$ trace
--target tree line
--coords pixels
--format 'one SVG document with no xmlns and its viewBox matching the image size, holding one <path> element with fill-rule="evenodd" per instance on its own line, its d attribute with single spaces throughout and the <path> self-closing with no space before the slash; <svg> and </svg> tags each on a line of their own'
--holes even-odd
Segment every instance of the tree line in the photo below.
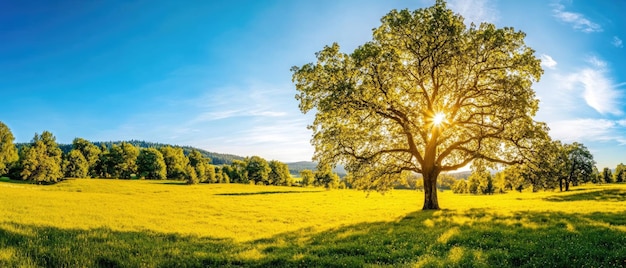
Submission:
<svg viewBox="0 0 626 268">
<path fill-rule="evenodd" d="M 276 160 L 268 161 L 258 156 L 232 159 L 230 164 L 214 165 L 209 157 L 205 156 L 198 150 L 159 144 L 154 147 L 141 148 L 129 142 L 113 143 L 99 143 L 99 146 L 87 140 L 80 138 L 74 139 L 70 148 L 65 151 L 61 150 L 53 134 L 48 131 L 35 135 L 30 143 L 17 146 L 13 143 L 14 138 L 9 128 L 0 121 L 0 176 L 6 175 L 13 179 L 27 180 L 36 183 L 53 183 L 68 178 L 93 178 L 146 179 L 159 180 L 168 179 L 185 181 L 189 184 L 204 183 L 244 183 L 264 185 L 277 185 L 290 186 L 296 184 L 286 164 Z M 314 173 L 314 181 L 307 180 L 303 185 L 325 186 L 331 188 L 339 187 L 339 177 L 328 168 Z"/>
<path fill-rule="evenodd" d="M 185 181 L 190 184 L 203 183 L 240 183 L 266 185 L 295 185 L 334 188 L 354 188 L 355 179 L 350 173 L 342 180 L 329 165 L 320 165 L 316 171 L 305 169 L 300 171 L 301 181 L 297 182 L 291 177 L 287 164 L 274 160 L 268 161 L 258 156 L 233 158 L 229 164 L 215 165 L 210 158 L 198 150 L 155 143 L 138 142 L 106 142 L 94 143 L 81 138 L 75 138 L 71 145 L 61 149 L 53 134 L 47 131 L 35 135 L 30 143 L 14 145 L 13 136 L 9 128 L 0 121 L 0 176 L 6 175 L 11 178 L 31 181 L 35 183 L 53 183 L 66 178 L 73 178 L 168 179 Z M 438 190 L 451 190 L 456 193 L 484 194 L 503 193 L 508 191 L 529 189 L 533 191 L 558 189 L 568 191 L 571 185 L 576 186 L 582 183 L 617 183 L 626 182 L 626 165 L 620 164 L 613 170 L 607 167 L 598 170 L 592 155 L 582 143 L 565 144 L 558 141 L 550 141 L 536 148 L 535 154 L 523 163 L 508 166 L 498 172 L 492 172 L 488 162 L 475 161 L 472 167 L 473 171 L 467 179 L 459 179 L 447 174 L 442 174 L 439 179 Z M 394 188 L 408 188 L 424 190 L 423 178 L 412 173 L 402 184 L 396 184 Z M 142 144 L 154 147 L 141 148 Z"/>
<path fill-rule="evenodd" d="M 575 142 L 571 144 L 565 144 L 559 141 L 551 141 L 537 149 L 536 154 L 526 162 L 497 169 L 484 162 L 476 161 L 472 166 L 472 172 L 459 177 L 459 174 L 440 174 L 437 186 L 440 191 L 447 190 L 462 194 L 482 194 L 486 195 L 511 191 L 522 191 L 528 189 L 534 192 L 541 190 L 553 190 L 568 191 L 571 186 L 577 186 L 584 183 L 600 184 L 605 183 L 619 183 L 626 182 L 626 165 L 620 163 L 613 169 L 605 166 L 601 171 L 596 167 L 592 153 L 581 143 Z M 423 178 L 417 174 L 413 174 L 406 179 L 405 183 L 399 184 L 395 188 L 424 190 Z"/>
<path fill-rule="evenodd" d="M 510 165 L 498 172 L 494 173 L 490 172 L 483 163 L 478 162 L 473 168 L 472 174 L 465 180 L 459 180 L 452 186 L 451 190 L 456 193 L 485 194 L 502 193 L 513 190 L 522 192 L 525 188 L 535 192 L 541 190 L 553 190 L 568 191 L 571 186 L 577 186 L 583 183 L 617 183 L 626 182 L 626 165 L 620 163 L 615 169 L 614 175 L 609 167 L 604 167 L 601 173 L 597 168 L 591 152 L 581 143 L 575 142 L 571 144 L 565 144 L 559 141 L 550 141 L 536 148 L 536 154 L 530 159 L 522 164 Z"/>
</svg>

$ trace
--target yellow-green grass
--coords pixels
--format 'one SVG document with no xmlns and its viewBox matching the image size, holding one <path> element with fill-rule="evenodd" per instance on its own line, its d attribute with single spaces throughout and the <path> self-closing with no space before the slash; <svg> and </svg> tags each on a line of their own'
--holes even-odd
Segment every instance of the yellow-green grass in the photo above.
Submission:
<svg viewBox="0 0 626 268">
<path fill-rule="evenodd" d="M 384 195 L 350 190 L 327 191 L 320 188 L 276 187 L 230 184 L 189 185 L 171 181 L 142 181 L 77 179 L 46 186 L 19 183 L 3 180 L 0 185 L 0 266 L 99 267 L 138 267 L 269 266 L 585 266 L 626 266 L 626 185 L 577 186 L 570 192 L 512 193 L 488 196 L 456 195 L 449 192 L 439 192 L 442 211 L 420 211 L 423 193 L 406 190 L 389 192 Z"/>
</svg>

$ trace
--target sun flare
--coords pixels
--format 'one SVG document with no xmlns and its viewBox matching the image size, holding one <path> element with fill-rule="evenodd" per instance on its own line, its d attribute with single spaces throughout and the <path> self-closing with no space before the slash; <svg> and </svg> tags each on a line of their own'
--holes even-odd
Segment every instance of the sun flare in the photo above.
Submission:
<svg viewBox="0 0 626 268">
<path fill-rule="evenodd" d="M 436 113 L 433 118 L 433 124 L 435 125 L 439 125 L 445 121 L 445 114 L 441 113 Z"/>
</svg>

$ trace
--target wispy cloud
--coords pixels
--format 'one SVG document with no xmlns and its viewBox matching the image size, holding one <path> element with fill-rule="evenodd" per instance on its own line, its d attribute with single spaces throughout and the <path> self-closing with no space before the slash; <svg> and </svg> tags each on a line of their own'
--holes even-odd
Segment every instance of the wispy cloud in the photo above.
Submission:
<svg viewBox="0 0 626 268">
<path fill-rule="evenodd" d="M 626 145 L 626 124 L 625 120 L 615 121 L 604 119 L 590 119 L 577 119 L 557 121 L 549 123 L 550 129 L 550 134 L 553 138 L 567 142 L 572 142 L 576 141 L 580 142 L 589 141 L 596 141 L 606 142 L 615 141 L 622 145 Z"/>
<path fill-rule="evenodd" d="M 562 21 L 567 23 L 572 24 L 573 28 L 581 31 L 586 33 L 599 32 L 603 31 L 602 27 L 598 24 L 593 22 L 580 13 L 570 12 L 565 10 L 565 6 L 559 3 L 555 3 L 553 11 L 554 17 Z"/>
<path fill-rule="evenodd" d="M 190 122 L 194 124 L 213 121 L 217 120 L 230 119 L 238 117 L 248 117 L 269 118 L 282 117 L 288 115 L 286 104 L 293 100 L 291 94 L 285 94 L 289 89 L 285 87 L 280 87 L 273 85 L 261 83 L 252 83 L 242 86 L 216 89 L 212 89 L 205 95 L 190 101 L 189 105 L 196 106 L 201 112 Z"/>
<path fill-rule="evenodd" d="M 586 59 L 587 62 L 597 68 L 601 68 L 603 69 L 607 67 L 607 63 L 604 61 L 594 56 L 591 56 Z"/>
<path fill-rule="evenodd" d="M 202 113 L 196 116 L 192 122 L 195 123 L 199 123 L 227 119 L 238 117 L 281 117 L 286 115 L 286 112 L 264 110 L 263 108 L 257 108 L 245 109 L 234 110 L 214 111 L 210 111 Z"/>
<path fill-rule="evenodd" d="M 618 36 L 614 36 L 613 38 L 612 45 L 618 48 L 623 48 L 623 42 Z"/>
<path fill-rule="evenodd" d="M 473 1 L 461 0 L 450 0 L 449 3 L 450 8 L 456 12 L 460 13 L 465 19 L 465 24 L 469 25 L 471 23 L 479 24 L 483 22 L 490 22 L 492 23 L 497 22 L 499 14 L 495 8 L 494 8 L 491 0 L 477 0 Z"/>
<path fill-rule="evenodd" d="M 619 85 L 614 84 L 610 76 L 607 67 L 607 63 L 595 57 L 591 57 L 586 61 L 592 66 L 586 67 L 579 71 L 561 78 L 561 86 L 568 90 L 582 89 L 585 102 L 591 107 L 601 114 L 623 115 L 623 111 L 621 110 L 622 94 L 618 89 Z"/>
<path fill-rule="evenodd" d="M 313 149 L 309 142 L 311 134 L 307 127 L 311 117 L 303 114 L 298 110 L 297 103 L 293 98 L 294 94 L 293 88 L 289 84 L 277 85 L 257 81 L 216 89 L 207 90 L 206 94 L 189 101 L 185 104 L 192 107 L 196 115 L 188 120 L 179 124 L 181 129 L 197 130 L 179 138 L 187 144 L 220 152 L 226 152 L 244 156 L 259 155 L 268 159 L 277 159 L 283 161 L 294 161 L 309 160 L 313 153 Z"/>
<path fill-rule="evenodd" d="M 542 54 L 541 57 L 541 65 L 547 68 L 551 69 L 555 69 L 557 64 L 557 63 L 551 56 L 544 54 Z"/>
</svg>

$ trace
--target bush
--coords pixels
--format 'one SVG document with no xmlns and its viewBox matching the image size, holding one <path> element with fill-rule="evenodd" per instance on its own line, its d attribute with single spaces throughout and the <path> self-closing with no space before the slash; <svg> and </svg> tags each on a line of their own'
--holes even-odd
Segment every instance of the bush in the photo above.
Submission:
<svg viewBox="0 0 626 268">
<path fill-rule="evenodd" d="M 453 193 L 462 194 L 467 193 L 469 192 L 468 185 L 466 181 L 462 179 L 461 179 L 459 180 L 458 180 L 453 184 L 452 189 Z"/>
</svg>

